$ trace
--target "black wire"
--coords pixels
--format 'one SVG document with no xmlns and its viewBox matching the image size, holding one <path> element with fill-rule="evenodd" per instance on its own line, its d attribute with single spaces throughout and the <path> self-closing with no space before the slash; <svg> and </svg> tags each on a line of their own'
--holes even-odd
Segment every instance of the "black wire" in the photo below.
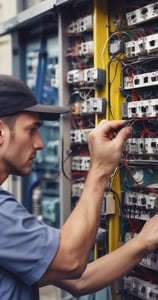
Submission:
<svg viewBox="0 0 158 300">
<path fill-rule="evenodd" d="M 118 201 L 120 207 L 121 202 L 119 197 L 117 193 L 117 192 L 112 189 L 109 190 L 114 194 L 114 195 L 117 200 L 118 200 Z"/>
<path fill-rule="evenodd" d="M 120 63 L 121 65 L 123 61 L 117 57 L 115 58 L 110 59 L 110 61 L 108 63 L 108 105 L 109 111 L 114 121 L 114 119 L 115 119 L 112 111 L 111 104 L 111 86 L 114 81 L 116 77 L 119 64 Z M 115 69 L 114 77 L 113 78 L 111 82 L 110 80 L 110 70 L 112 62 L 116 62 L 117 60 L 117 63 Z"/>
<path fill-rule="evenodd" d="M 67 180 L 68 179 L 70 181 L 71 181 L 71 177 L 69 177 L 66 173 L 65 168 L 64 170 L 64 165 L 67 159 L 71 156 L 71 152 L 70 151 L 64 160 L 64 142 L 62 137 L 62 162 L 61 166 L 63 174 Z"/>
</svg>

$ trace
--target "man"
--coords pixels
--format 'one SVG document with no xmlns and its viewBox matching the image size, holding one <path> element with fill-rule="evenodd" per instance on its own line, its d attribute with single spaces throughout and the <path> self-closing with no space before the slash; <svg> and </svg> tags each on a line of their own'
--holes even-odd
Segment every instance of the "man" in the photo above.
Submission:
<svg viewBox="0 0 158 300">
<path fill-rule="evenodd" d="M 75 295 L 80 295 L 93 292 L 104 287 L 130 270 L 147 254 L 155 250 L 158 246 L 158 216 L 156 215 L 146 223 L 142 231 L 133 239 L 117 250 L 87 265 L 89 253 L 94 243 L 99 223 L 102 201 L 105 188 L 110 176 L 117 166 L 121 157 L 123 145 L 130 133 L 130 127 L 125 127 L 118 132 L 118 128 L 124 125 L 124 121 L 112 121 L 108 122 L 104 120 L 89 134 L 89 147 L 91 159 L 91 164 L 84 188 L 78 204 L 60 230 L 48 226 L 37 220 L 10 194 L 2 189 L 0 191 L 0 230 L 1 234 L 0 251 L 0 299 L 7 300 L 34 300 L 39 299 L 38 287 L 53 284 L 66 290 Z M 38 119 L 57 119 L 61 113 L 67 113 L 68 109 L 61 107 L 39 105 L 28 87 L 18 79 L 8 75 L 0 75 L 0 179 L 1 185 L 10 174 L 26 176 L 30 171 L 38 150 L 45 148 L 38 131 L 40 124 Z"/>
</svg>

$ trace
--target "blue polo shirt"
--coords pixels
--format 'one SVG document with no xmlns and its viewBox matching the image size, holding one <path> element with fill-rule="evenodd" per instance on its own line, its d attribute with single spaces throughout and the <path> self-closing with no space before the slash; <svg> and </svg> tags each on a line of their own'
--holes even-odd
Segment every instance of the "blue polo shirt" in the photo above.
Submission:
<svg viewBox="0 0 158 300">
<path fill-rule="evenodd" d="M 5 300 L 39 300 L 39 293 L 37 283 L 47 269 L 56 254 L 59 244 L 59 239 L 60 231 L 45 224 L 37 220 L 33 215 L 29 214 L 25 207 L 18 203 L 12 194 L 9 193 L 0 188 L 0 299 Z"/>
</svg>

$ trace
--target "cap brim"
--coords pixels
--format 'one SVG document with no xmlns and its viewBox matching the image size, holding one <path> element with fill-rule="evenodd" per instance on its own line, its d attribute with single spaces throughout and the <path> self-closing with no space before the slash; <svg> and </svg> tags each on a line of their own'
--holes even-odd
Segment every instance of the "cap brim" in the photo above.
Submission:
<svg viewBox="0 0 158 300">
<path fill-rule="evenodd" d="M 42 120 L 57 120 L 59 119 L 61 114 L 69 113 L 71 111 L 70 108 L 68 108 L 61 106 L 56 106 L 46 105 L 38 104 L 33 106 L 25 108 L 24 111 L 33 112 L 39 113 L 39 118 Z"/>
</svg>

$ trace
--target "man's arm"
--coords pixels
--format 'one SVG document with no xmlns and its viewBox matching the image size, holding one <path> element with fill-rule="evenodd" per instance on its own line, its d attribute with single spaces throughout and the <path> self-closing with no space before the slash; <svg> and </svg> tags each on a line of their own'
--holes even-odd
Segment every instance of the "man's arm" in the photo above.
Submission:
<svg viewBox="0 0 158 300">
<path fill-rule="evenodd" d="M 104 120 L 89 134 L 89 148 L 91 160 L 91 164 L 90 168 L 81 197 L 77 205 L 61 229 L 60 241 L 59 248 L 55 257 L 44 276 L 40 279 L 40 285 L 45 285 L 55 280 L 70 279 L 79 278 L 85 270 L 90 251 L 94 243 L 99 223 L 103 196 L 105 188 L 111 174 L 117 166 L 120 160 L 124 143 L 130 132 L 130 128 L 124 128 L 116 135 L 117 128 L 124 124 L 124 121 L 110 121 L 108 122 Z"/>
<path fill-rule="evenodd" d="M 141 260 L 145 256 L 153 251 L 158 248 L 158 215 L 156 215 L 147 221 L 141 232 L 135 237 L 119 248 L 112 252 L 98 259 L 93 262 L 88 264 L 83 274 L 80 279 L 72 280 L 68 280 L 57 282 L 53 282 L 53 284 L 67 291 L 75 296 L 79 296 L 95 292 L 111 284 L 116 280 L 120 278 L 134 268 Z"/>
</svg>

